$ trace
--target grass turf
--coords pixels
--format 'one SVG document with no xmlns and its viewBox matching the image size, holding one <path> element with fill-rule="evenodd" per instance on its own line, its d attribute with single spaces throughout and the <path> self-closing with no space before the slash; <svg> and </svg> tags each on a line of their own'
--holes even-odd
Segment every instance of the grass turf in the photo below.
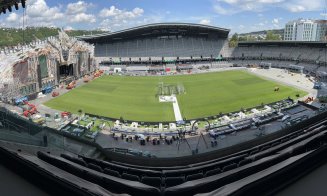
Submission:
<svg viewBox="0 0 327 196">
<path fill-rule="evenodd" d="M 85 112 L 114 118 L 118 118 L 122 117 L 127 120 L 151 122 L 175 121 L 174 116 L 172 103 L 160 103 L 157 96 L 159 83 L 178 85 L 182 83 L 185 89 L 185 93 L 178 96 L 179 105 L 181 110 L 182 116 L 187 119 L 191 119 L 203 117 L 240 110 L 242 108 L 248 108 L 281 100 L 289 96 L 295 98 L 296 93 L 305 96 L 306 92 L 271 81 L 260 78 L 245 71 L 228 71 L 214 73 L 189 75 L 169 76 L 161 77 L 155 76 L 141 77 L 119 76 L 104 76 L 54 99 L 44 104 L 55 109 L 77 113 L 80 108 Z M 276 86 L 280 87 L 279 92 L 273 92 Z"/>
</svg>

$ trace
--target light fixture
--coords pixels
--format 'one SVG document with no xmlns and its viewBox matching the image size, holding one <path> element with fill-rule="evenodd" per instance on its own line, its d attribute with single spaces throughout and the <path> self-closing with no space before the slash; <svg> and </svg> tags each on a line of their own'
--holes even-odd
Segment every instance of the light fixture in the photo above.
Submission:
<svg viewBox="0 0 327 196">
<path fill-rule="evenodd" d="M 19 6 L 17 2 L 16 1 L 14 5 L 16 10 L 20 9 L 19 8 Z"/>
<path fill-rule="evenodd" d="M 24 9 L 26 6 L 26 0 L 21 0 L 22 6 Z"/>
</svg>

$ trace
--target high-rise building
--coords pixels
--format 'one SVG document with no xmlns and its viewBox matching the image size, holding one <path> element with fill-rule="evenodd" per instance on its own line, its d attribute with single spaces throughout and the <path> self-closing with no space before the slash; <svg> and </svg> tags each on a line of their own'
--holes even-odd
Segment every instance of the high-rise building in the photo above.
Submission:
<svg viewBox="0 0 327 196">
<path fill-rule="evenodd" d="M 327 20 L 317 20 L 315 21 L 317 25 L 316 34 L 316 41 L 327 41 Z"/>
<path fill-rule="evenodd" d="M 284 35 L 284 40 L 289 41 L 325 41 L 326 39 L 327 27 L 327 20 L 319 20 L 301 19 L 300 19 L 288 22 L 285 26 Z"/>
</svg>

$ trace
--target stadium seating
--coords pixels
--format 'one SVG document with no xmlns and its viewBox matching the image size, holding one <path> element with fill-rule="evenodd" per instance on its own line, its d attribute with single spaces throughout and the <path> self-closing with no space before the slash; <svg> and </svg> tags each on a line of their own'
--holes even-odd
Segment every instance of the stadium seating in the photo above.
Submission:
<svg viewBox="0 0 327 196">
<path fill-rule="evenodd" d="M 288 165 L 292 165 L 295 160 L 304 160 L 308 157 L 326 151 L 327 133 L 327 120 L 322 120 L 311 125 L 253 147 L 244 149 L 218 158 L 205 161 L 200 161 L 190 164 L 159 167 L 149 167 L 111 161 L 107 161 L 69 154 L 62 154 L 59 156 L 39 151 L 36 156 L 32 155 L 27 155 L 21 151 L 9 154 L 17 159 L 22 159 L 25 164 L 29 162 L 38 167 L 50 169 L 46 174 L 47 176 L 55 168 L 60 170 L 66 175 L 74 176 L 79 179 L 73 182 L 78 183 L 85 181 L 95 184 L 114 194 L 145 195 L 189 195 L 209 193 L 219 190 L 220 187 L 228 186 L 249 176 L 257 176 L 260 181 L 264 179 L 258 177 L 270 168 L 275 168 L 281 163 L 285 164 L 280 170 Z"/>
<path fill-rule="evenodd" d="M 182 168 L 175 169 L 174 167 L 170 168 L 143 169 L 135 167 L 132 165 L 126 166 L 116 163 L 109 162 L 82 157 L 85 162 L 89 165 L 98 165 L 96 166 L 92 166 L 93 170 L 100 171 L 100 168 L 106 167 L 103 171 L 106 174 L 128 180 L 135 181 L 158 188 L 165 190 L 168 195 L 178 189 L 178 192 L 185 189 L 187 194 L 190 194 L 189 189 L 193 191 L 201 191 L 205 189 L 208 184 L 202 182 L 205 181 L 210 184 L 213 182 L 211 176 L 221 176 L 214 182 L 219 184 L 219 186 L 241 177 L 243 175 L 249 175 L 250 173 L 254 173 L 272 165 L 277 162 L 284 160 L 291 156 L 305 152 L 305 147 L 314 142 L 318 142 L 321 138 L 325 137 L 326 132 L 326 122 L 322 122 L 310 127 L 305 130 L 300 130 L 287 135 L 281 138 L 265 143 L 254 148 L 250 149 L 231 155 L 214 160 L 204 162 L 185 166 Z M 194 189 L 189 187 L 187 182 L 191 182 L 195 185 Z M 73 160 L 71 157 L 63 155 L 61 156 Z M 200 184 L 197 185 L 198 180 Z M 81 162 L 84 166 L 85 163 Z"/>
<path fill-rule="evenodd" d="M 197 38 L 185 37 L 187 38 L 171 39 L 162 39 L 152 38 L 127 41 L 116 42 L 108 44 L 97 44 L 95 48 L 95 56 L 100 57 L 157 57 L 161 60 L 161 57 L 191 57 L 189 56 L 198 57 L 210 57 L 212 56 L 217 57 L 223 48 L 225 44 L 225 39 L 213 39 Z M 169 61 L 169 58 L 165 59 Z M 154 58 L 151 60 L 155 60 Z"/>
</svg>

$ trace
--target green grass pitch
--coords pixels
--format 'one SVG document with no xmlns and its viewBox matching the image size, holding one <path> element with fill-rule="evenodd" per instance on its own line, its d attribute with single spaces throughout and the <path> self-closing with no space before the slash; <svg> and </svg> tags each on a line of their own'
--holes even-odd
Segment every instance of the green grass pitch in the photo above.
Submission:
<svg viewBox="0 0 327 196">
<path fill-rule="evenodd" d="M 260 78 L 245 71 L 228 71 L 214 73 L 186 75 L 157 77 L 159 76 L 136 77 L 126 76 L 104 76 L 45 103 L 46 106 L 63 111 L 70 111 L 74 113 L 81 109 L 85 112 L 109 117 L 118 118 L 123 117 L 123 119 L 130 120 L 150 122 L 175 121 L 174 116 L 172 103 L 160 103 L 157 96 L 159 84 L 176 85 L 183 85 L 185 93 L 177 96 L 183 118 L 191 119 L 210 116 L 239 110 L 242 108 L 248 108 L 281 100 L 289 96 L 295 98 L 295 94 L 306 95 L 306 92 L 271 81 Z M 280 87 L 279 92 L 273 92 L 276 86 Z"/>
</svg>

